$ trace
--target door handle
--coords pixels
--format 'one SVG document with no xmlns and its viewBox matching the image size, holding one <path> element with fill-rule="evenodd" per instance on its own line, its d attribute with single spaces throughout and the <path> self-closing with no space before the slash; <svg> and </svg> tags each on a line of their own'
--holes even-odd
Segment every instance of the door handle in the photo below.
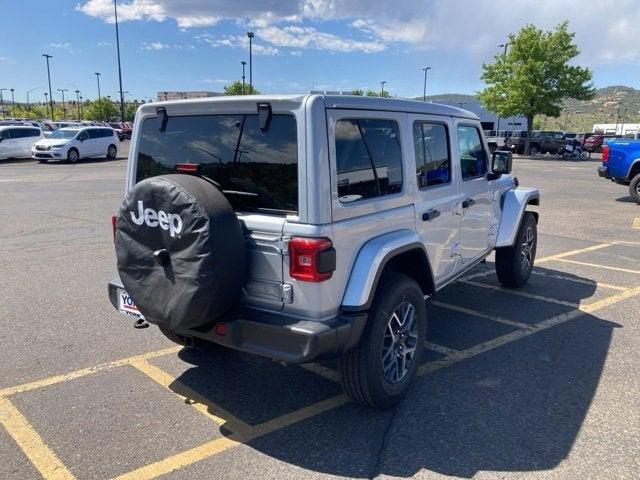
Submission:
<svg viewBox="0 0 640 480">
<path fill-rule="evenodd" d="M 463 209 L 469 208 L 470 207 L 476 203 L 476 202 L 474 199 L 470 198 L 463 200 L 462 205 Z"/>
<path fill-rule="evenodd" d="M 438 210 L 431 209 L 426 212 L 423 213 L 422 218 L 423 221 L 430 221 L 440 216 L 441 212 Z"/>
</svg>

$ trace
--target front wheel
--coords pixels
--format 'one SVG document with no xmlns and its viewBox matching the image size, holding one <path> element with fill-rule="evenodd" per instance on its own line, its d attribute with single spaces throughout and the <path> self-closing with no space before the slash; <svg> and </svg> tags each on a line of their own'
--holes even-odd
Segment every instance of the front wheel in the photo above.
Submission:
<svg viewBox="0 0 640 480">
<path fill-rule="evenodd" d="M 639 204 L 640 204 L 640 174 L 637 174 L 631 181 L 629 185 L 629 192 L 633 200 Z"/>
<path fill-rule="evenodd" d="M 532 145 L 530 148 L 530 154 L 531 156 L 535 156 L 539 155 L 540 151 L 538 146 L 536 145 Z"/>
<path fill-rule="evenodd" d="M 590 159 L 591 155 L 591 154 L 589 151 L 583 150 L 580 155 L 581 160 L 585 161 Z"/>
<path fill-rule="evenodd" d="M 562 158 L 566 161 L 567 161 L 571 158 L 571 154 L 567 152 L 565 152 L 564 154 L 563 152 Z"/>
<path fill-rule="evenodd" d="M 376 409 L 389 408 L 398 403 L 406 393 L 418 369 L 422 356 L 427 327 L 426 307 L 423 293 L 416 281 L 405 275 L 394 273 L 385 273 L 376 292 L 363 334 L 357 347 L 338 360 L 338 370 L 344 391 L 353 401 Z"/>
<path fill-rule="evenodd" d="M 530 212 L 525 212 L 514 245 L 510 247 L 502 247 L 496 249 L 495 266 L 498 279 L 503 286 L 513 288 L 519 287 L 525 284 L 528 280 L 531 274 L 534 264 L 537 246 L 537 223 L 534 214 Z"/>
<path fill-rule="evenodd" d="M 77 149 L 76 148 L 72 148 L 68 151 L 67 156 L 67 160 L 72 163 L 76 163 L 79 159 L 79 153 Z"/>
</svg>

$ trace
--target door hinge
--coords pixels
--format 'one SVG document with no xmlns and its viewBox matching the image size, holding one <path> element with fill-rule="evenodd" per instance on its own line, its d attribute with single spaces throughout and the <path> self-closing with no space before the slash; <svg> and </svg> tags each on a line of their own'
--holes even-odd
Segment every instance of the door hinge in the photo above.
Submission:
<svg viewBox="0 0 640 480">
<path fill-rule="evenodd" d="M 450 257 L 460 256 L 460 245 L 458 244 L 456 244 L 452 246 L 450 254 Z"/>
</svg>

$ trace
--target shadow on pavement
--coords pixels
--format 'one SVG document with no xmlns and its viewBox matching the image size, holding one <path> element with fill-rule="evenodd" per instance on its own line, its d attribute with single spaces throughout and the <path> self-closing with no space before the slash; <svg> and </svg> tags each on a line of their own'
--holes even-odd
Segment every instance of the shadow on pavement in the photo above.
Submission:
<svg viewBox="0 0 640 480">
<path fill-rule="evenodd" d="M 599 382 L 610 344 L 613 329 L 620 326 L 589 314 L 578 317 L 417 378 L 407 398 L 393 411 L 377 412 L 350 403 L 255 439 L 248 444 L 252 448 L 279 461 L 308 470 L 347 477 L 370 478 L 380 474 L 410 478 L 422 469 L 468 479 L 480 471 L 517 472 L 553 469 L 567 457 L 580 429 Z M 244 421 L 254 425 L 341 393 L 337 384 L 299 367 L 286 367 L 266 359 L 216 348 L 212 351 L 182 350 L 179 358 L 193 365 L 178 377 L 179 382 L 170 387 L 177 391 L 183 383 Z M 470 314 L 464 319 L 456 317 L 457 311 L 430 308 L 431 338 L 455 348 L 466 348 L 515 331 L 515 327 L 488 321 L 482 335 L 475 338 L 474 323 L 483 320 Z M 515 302 L 506 318 L 523 323 L 534 323 L 575 310 L 569 305 L 554 303 L 541 319 L 536 317 L 540 301 L 480 288 L 482 295 L 470 286 L 458 283 L 446 288 L 437 298 L 449 296 L 465 306 L 469 296 L 475 296 L 475 309 L 485 312 L 503 307 L 496 296 L 489 300 L 483 294 L 493 292 L 506 296 L 504 302 Z M 560 293 L 563 302 L 577 303 L 594 296 L 596 281 L 548 269 L 537 268 L 537 282 L 522 289 L 549 288 Z M 239 456 L 238 469 L 244 464 Z"/>
<path fill-rule="evenodd" d="M 615 201 L 622 203 L 636 203 L 635 200 L 633 200 L 631 196 L 625 196 L 615 199 Z"/>
</svg>

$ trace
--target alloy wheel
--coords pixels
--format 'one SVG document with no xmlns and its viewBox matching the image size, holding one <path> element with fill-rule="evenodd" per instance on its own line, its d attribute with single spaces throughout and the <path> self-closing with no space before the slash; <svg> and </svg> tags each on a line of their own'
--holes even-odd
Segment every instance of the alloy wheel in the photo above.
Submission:
<svg viewBox="0 0 640 480">
<path fill-rule="evenodd" d="M 415 355 L 417 346 L 418 332 L 415 307 L 410 302 L 403 302 L 394 309 L 388 320 L 384 336 L 384 341 L 381 356 L 381 360 L 384 376 L 387 381 L 392 384 L 398 383 L 406 376 L 412 365 Z"/>
<path fill-rule="evenodd" d="M 521 262 L 523 270 L 526 271 L 530 269 L 532 265 L 533 261 L 533 253 L 535 246 L 535 237 L 533 227 L 529 226 L 526 231 L 525 236 L 525 240 L 522 245 L 521 254 Z"/>
</svg>

